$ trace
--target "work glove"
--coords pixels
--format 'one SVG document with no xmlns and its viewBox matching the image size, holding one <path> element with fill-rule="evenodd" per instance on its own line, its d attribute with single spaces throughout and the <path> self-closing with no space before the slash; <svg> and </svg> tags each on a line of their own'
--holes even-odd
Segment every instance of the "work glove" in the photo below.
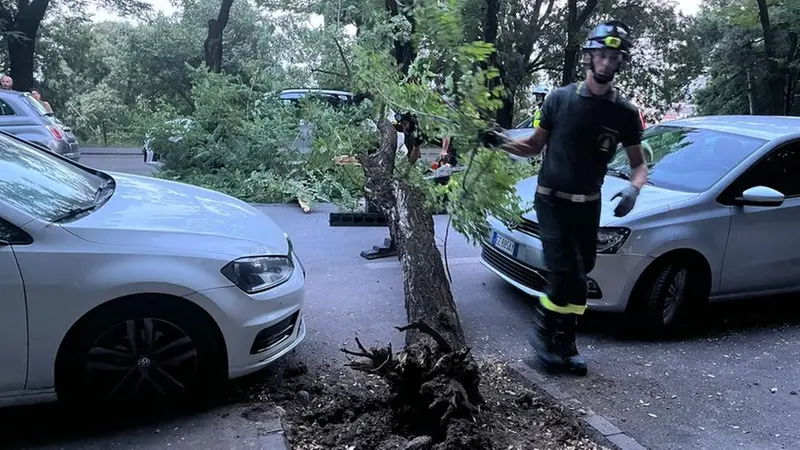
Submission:
<svg viewBox="0 0 800 450">
<path fill-rule="evenodd" d="M 481 132 L 478 137 L 480 142 L 488 147 L 500 147 L 507 143 L 508 143 L 508 139 L 497 130 L 493 129 L 485 132 Z"/>
<path fill-rule="evenodd" d="M 640 190 L 635 186 L 631 184 L 616 194 L 611 199 L 612 201 L 618 197 L 621 198 L 614 211 L 614 215 L 617 217 L 622 217 L 628 214 L 634 208 Z"/>
</svg>

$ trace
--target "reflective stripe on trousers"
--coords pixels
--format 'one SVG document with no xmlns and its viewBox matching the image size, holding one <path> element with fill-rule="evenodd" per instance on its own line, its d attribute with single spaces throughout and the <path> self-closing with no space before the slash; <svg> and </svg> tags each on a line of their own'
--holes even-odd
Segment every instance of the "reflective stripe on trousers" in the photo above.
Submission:
<svg viewBox="0 0 800 450">
<path fill-rule="evenodd" d="M 550 311 L 560 314 L 568 314 L 583 315 L 587 309 L 586 305 L 569 304 L 569 303 L 564 306 L 557 305 L 551 301 L 547 295 L 540 296 L 540 302 L 543 308 Z"/>
</svg>

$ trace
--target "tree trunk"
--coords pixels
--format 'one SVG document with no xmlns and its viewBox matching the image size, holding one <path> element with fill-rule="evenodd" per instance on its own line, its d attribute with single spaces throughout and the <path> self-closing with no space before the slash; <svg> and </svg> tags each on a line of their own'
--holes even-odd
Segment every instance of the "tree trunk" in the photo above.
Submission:
<svg viewBox="0 0 800 450">
<path fill-rule="evenodd" d="M 207 37 L 204 43 L 204 56 L 206 65 L 211 72 L 220 73 L 222 69 L 223 43 L 222 41 L 224 29 L 227 25 L 232 4 L 234 0 L 222 0 L 219 12 L 217 18 L 208 20 L 208 28 Z"/>
<path fill-rule="evenodd" d="M 747 69 L 746 73 L 747 79 L 747 85 L 749 108 L 749 115 L 755 115 L 756 109 L 756 87 L 755 78 L 753 74 L 751 69 Z"/>
<path fill-rule="evenodd" d="M 394 355 L 391 347 L 366 350 L 356 338 L 359 350 L 355 352 L 342 349 L 345 353 L 365 358 L 367 362 L 355 362 L 348 364 L 353 368 L 379 375 L 387 381 L 392 393 L 391 405 L 398 426 L 410 429 L 417 434 L 430 436 L 437 440 L 446 440 L 448 428 L 457 423 L 461 431 L 472 426 L 471 416 L 477 412 L 475 405 L 483 402 L 479 389 L 480 379 L 477 366 L 466 344 L 456 305 L 453 299 L 441 256 L 436 245 L 432 212 L 425 207 L 423 194 L 394 173 L 396 146 L 396 132 L 392 124 L 384 119 L 378 124 L 382 140 L 378 151 L 359 158 L 365 172 L 365 192 L 388 219 L 403 272 L 405 304 L 408 325 L 397 329 L 406 332 L 406 346 L 400 355 Z"/>
<path fill-rule="evenodd" d="M 578 60 L 581 50 L 581 38 L 580 31 L 596 7 L 598 0 L 587 0 L 582 10 L 578 13 L 577 0 L 568 0 L 567 9 L 567 44 L 564 51 L 561 86 L 565 86 L 576 81 Z"/>
<path fill-rule="evenodd" d="M 571 47 L 567 47 L 564 52 L 564 56 L 562 74 L 561 85 L 564 86 L 568 85 L 576 80 L 577 75 L 576 68 L 578 61 L 578 53 L 577 49 Z M 570 35 L 568 32 L 568 40 Z"/>
<path fill-rule="evenodd" d="M 769 107 L 768 114 L 773 115 L 782 115 L 784 111 L 784 89 L 786 81 L 786 77 L 781 69 L 777 59 L 777 55 L 772 27 L 771 27 L 767 2 L 766 0 L 756 0 L 758 5 L 759 17 L 764 38 L 764 49 L 767 60 L 768 75 L 767 76 L 767 83 L 769 99 Z"/>
<path fill-rule="evenodd" d="M 516 92 L 507 88 L 506 93 L 503 99 L 503 105 L 496 113 L 496 121 L 500 127 L 508 129 L 513 127 L 513 124 Z"/>
<path fill-rule="evenodd" d="M 416 50 L 411 40 L 400 41 L 395 39 L 394 45 L 393 55 L 403 74 L 407 74 L 411 64 L 416 57 Z M 413 35 L 416 29 L 416 22 L 412 14 L 407 14 L 399 9 L 399 4 L 398 0 L 385 0 L 385 7 L 391 16 L 403 15 L 408 20 L 411 25 L 411 35 Z M 414 0 L 410 0 L 409 4 L 413 5 Z"/>
<path fill-rule="evenodd" d="M 795 86 L 798 72 L 797 69 L 788 69 L 787 72 L 784 96 L 785 102 L 784 111 L 784 115 L 791 115 L 794 106 L 795 90 Z M 798 33 L 794 32 L 788 32 L 789 49 L 786 64 L 791 67 L 795 62 L 798 56 L 799 43 Z"/>
<path fill-rule="evenodd" d="M 424 207 L 423 195 L 394 174 L 397 137 L 395 127 L 384 119 L 379 126 L 381 134 L 381 145 L 378 151 L 361 159 L 365 172 L 365 190 L 374 203 L 387 218 L 393 229 L 399 258 L 404 275 L 405 304 L 408 323 L 424 321 L 441 334 L 452 348 L 456 349 L 465 346 L 464 335 L 445 271 L 441 255 L 436 245 L 432 212 Z M 406 334 L 406 345 L 411 345 L 427 337 L 418 331 L 411 331 Z"/>
<path fill-rule="evenodd" d="M 36 38 L 40 24 L 49 5 L 49 0 L 34 0 L 30 3 L 26 0 L 19 0 L 18 9 L 15 16 L 8 10 L 0 6 L 0 20 L 2 24 L 0 31 L 7 33 L 12 32 L 19 33 L 18 37 L 6 35 L 6 40 L 10 63 L 10 75 L 14 82 L 13 89 L 19 91 L 30 91 L 34 86 L 34 61 Z"/>
<path fill-rule="evenodd" d="M 10 75 L 13 80 L 13 89 L 19 91 L 25 92 L 30 91 L 33 87 L 34 56 L 35 48 L 35 41 L 30 39 L 21 37 L 18 39 L 11 38 L 7 40 L 7 44 L 10 62 Z"/>
</svg>

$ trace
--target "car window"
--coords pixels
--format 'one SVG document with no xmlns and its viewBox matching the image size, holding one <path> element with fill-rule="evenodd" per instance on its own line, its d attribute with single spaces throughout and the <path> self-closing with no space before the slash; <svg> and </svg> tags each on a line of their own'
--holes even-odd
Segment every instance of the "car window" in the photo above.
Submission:
<svg viewBox="0 0 800 450">
<path fill-rule="evenodd" d="M 0 116 L 11 116 L 16 115 L 15 111 L 5 101 L 1 100 L 0 101 Z"/>
<path fill-rule="evenodd" d="M 800 142 L 793 142 L 772 151 L 768 156 L 761 160 L 734 183 L 736 191 L 735 195 L 740 195 L 742 191 L 755 186 L 765 186 L 776 190 L 788 197 L 800 195 Z"/>
<path fill-rule="evenodd" d="M 37 100 L 29 93 L 25 93 L 23 96 L 27 102 L 35 111 L 41 115 L 48 115 L 50 114 L 45 108 L 43 104 Z"/>
<path fill-rule="evenodd" d="M 47 151 L 26 145 L 0 133 L 0 198 L 11 206 L 41 220 L 50 221 L 74 208 L 94 203 L 95 193 L 104 180 L 98 176 L 80 167 L 69 163 Z"/>
<path fill-rule="evenodd" d="M 530 128 L 532 127 L 533 117 L 530 117 L 516 126 L 515 128 L 519 129 L 524 128 Z"/>
<path fill-rule="evenodd" d="M 731 170 L 768 141 L 760 139 L 711 130 L 663 125 L 658 125 L 645 130 L 642 141 L 642 147 L 649 170 L 648 178 L 653 185 L 679 191 L 699 193 L 709 189 Z M 609 167 L 624 171 L 630 170 L 626 152 L 619 149 Z"/>
<path fill-rule="evenodd" d="M 4 219 L 0 218 L 0 242 L 4 242 L 12 244 L 25 244 L 31 241 L 26 233 Z"/>
</svg>

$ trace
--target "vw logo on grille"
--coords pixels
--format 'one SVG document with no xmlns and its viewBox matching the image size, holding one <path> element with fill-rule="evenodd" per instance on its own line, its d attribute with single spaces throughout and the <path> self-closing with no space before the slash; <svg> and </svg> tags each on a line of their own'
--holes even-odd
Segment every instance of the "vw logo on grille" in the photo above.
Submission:
<svg viewBox="0 0 800 450">
<path fill-rule="evenodd" d="M 144 358 L 140 358 L 137 362 L 137 365 L 139 369 L 145 369 L 149 368 L 152 364 L 152 362 L 149 358 L 143 357 Z"/>
</svg>

